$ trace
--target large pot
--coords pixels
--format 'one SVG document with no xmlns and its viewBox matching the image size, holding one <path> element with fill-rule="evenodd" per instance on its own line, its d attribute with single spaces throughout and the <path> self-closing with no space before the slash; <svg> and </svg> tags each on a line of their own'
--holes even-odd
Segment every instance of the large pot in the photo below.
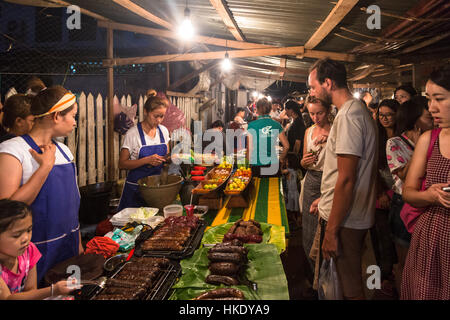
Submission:
<svg viewBox="0 0 450 320">
<path fill-rule="evenodd" d="M 79 219 L 81 224 L 91 225 L 92 224 L 96 224 L 106 219 L 110 211 L 109 205 L 113 190 L 114 182 L 103 182 L 84 186 L 79 188 L 81 197 L 81 200 L 79 214 Z"/>
<path fill-rule="evenodd" d="M 167 184 L 161 185 L 161 175 L 154 175 L 147 177 L 138 180 L 139 188 L 141 196 L 149 207 L 158 208 L 162 213 L 164 207 L 174 202 L 181 188 L 181 184 L 183 180 L 182 176 L 174 175 L 168 175 L 168 179 Z"/>
</svg>

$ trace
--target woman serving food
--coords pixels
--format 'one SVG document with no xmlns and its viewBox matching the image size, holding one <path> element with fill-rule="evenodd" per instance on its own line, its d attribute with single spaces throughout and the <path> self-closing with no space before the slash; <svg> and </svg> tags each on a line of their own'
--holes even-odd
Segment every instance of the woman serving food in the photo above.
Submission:
<svg viewBox="0 0 450 320">
<path fill-rule="evenodd" d="M 120 151 L 119 164 L 119 168 L 129 170 L 123 190 L 118 210 L 121 210 L 128 207 L 141 207 L 146 205 L 139 193 L 138 179 L 160 174 L 164 163 L 166 162 L 166 156 L 169 152 L 168 143 L 170 139 L 168 129 L 161 124 L 164 118 L 167 108 L 167 102 L 164 98 L 158 97 L 154 94 L 149 96 L 144 106 L 144 121 L 140 122 L 126 133 L 122 147 Z"/>
</svg>

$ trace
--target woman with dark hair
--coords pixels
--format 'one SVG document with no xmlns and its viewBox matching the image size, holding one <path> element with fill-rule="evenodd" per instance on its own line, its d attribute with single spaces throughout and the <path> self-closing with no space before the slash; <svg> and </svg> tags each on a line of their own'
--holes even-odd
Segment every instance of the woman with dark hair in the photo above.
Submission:
<svg viewBox="0 0 450 320">
<path fill-rule="evenodd" d="M 386 157 L 388 166 L 394 181 L 393 189 L 394 193 L 392 199 L 389 215 L 389 221 L 398 259 L 398 271 L 396 275 L 397 288 L 400 288 L 401 275 L 408 250 L 411 238 L 403 222 L 400 217 L 400 213 L 404 203 L 402 197 L 403 184 L 410 165 L 410 161 L 416 144 L 421 134 L 427 130 L 432 129 L 432 120 L 430 114 L 427 109 L 427 102 L 425 98 L 417 96 L 399 106 L 396 115 L 396 125 L 395 136 L 387 140 L 386 147 Z"/>
<path fill-rule="evenodd" d="M 301 153 L 303 149 L 303 142 L 304 134 L 306 129 L 303 120 L 302 113 L 300 109 L 300 105 L 296 101 L 292 100 L 287 100 L 285 104 L 286 115 L 291 119 L 292 119 L 292 123 L 287 126 L 285 130 L 286 135 L 289 143 L 289 152 L 293 152 L 299 156 L 299 159 Z"/>
<path fill-rule="evenodd" d="M 382 279 L 381 292 L 385 295 L 390 296 L 394 296 L 394 284 L 393 267 L 397 259 L 394 244 L 391 235 L 389 223 L 389 213 L 390 205 L 393 194 L 392 187 L 394 183 L 386 158 L 386 146 L 387 140 L 395 136 L 396 121 L 395 116 L 400 105 L 395 99 L 386 99 L 380 102 L 376 117 L 379 136 L 378 145 L 378 159 L 377 182 L 377 198 L 375 214 L 375 224 L 370 230 L 371 238 L 377 264 L 381 270 L 381 281 Z"/>
<path fill-rule="evenodd" d="M 428 131 L 421 135 L 417 142 L 403 189 L 403 199 L 414 207 L 423 208 L 423 212 L 416 221 L 404 270 L 401 288 L 401 299 L 416 300 L 450 300 L 450 279 L 449 275 L 450 265 L 450 194 L 448 190 L 450 182 L 450 65 L 432 73 L 426 85 L 426 94 L 429 100 L 429 110 L 438 128 Z M 423 177 L 425 181 L 425 189 L 421 189 Z"/>
<path fill-rule="evenodd" d="M 34 121 L 34 117 L 30 111 L 32 99 L 31 97 L 23 94 L 17 94 L 8 98 L 5 103 L 4 110 L 4 116 L 2 121 L 4 126 L 8 132 L 6 135 L 0 137 L 0 143 L 9 139 L 29 133 L 32 128 Z"/>
<path fill-rule="evenodd" d="M 167 99 L 156 96 L 154 91 L 149 96 L 144 106 L 144 120 L 127 131 L 120 151 L 119 162 L 119 168 L 129 170 L 125 184 L 122 193 L 118 209 L 119 210 L 129 207 L 135 208 L 145 206 L 145 202 L 140 196 L 137 181 L 142 178 L 154 175 L 159 175 L 166 160 L 165 156 L 169 153 L 168 146 L 170 138 L 169 133 L 167 128 L 161 124 L 164 118 L 168 105 Z"/>
<path fill-rule="evenodd" d="M 76 96 L 61 86 L 55 86 L 41 91 L 32 99 L 31 112 L 35 118 L 33 128 L 29 133 L 19 137 L 13 138 L 0 144 L 0 199 L 7 198 L 24 202 L 32 206 L 33 218 L 32 240 L 40 251 L 42 256 L 37 265 L 37 281 L 40 282 L 47 271 L 58 263 L 77 255 L 83 252 L 79 228 L 78 214 L 80 202 L 80 197 L 76 177 L 76 169 L 73 156 L 67 146 L 54 140 L 57 137 L 66 136 L 70 134 L 76 125 L 75 117 L 77 112 Z"/>
<path fill-rule="evenodd" d="M 394 98 L 401 104 L 409 100 L 413 97 L 417 95 L 417 91 L 411 86 L 409 85 L 402 85 L 395 89 L 394 94 Z"/>
</svg>

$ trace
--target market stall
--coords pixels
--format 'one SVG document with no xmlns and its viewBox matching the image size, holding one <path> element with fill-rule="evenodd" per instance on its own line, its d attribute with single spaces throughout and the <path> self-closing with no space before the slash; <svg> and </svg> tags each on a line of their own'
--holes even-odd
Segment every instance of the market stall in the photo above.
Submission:
<svg viewBox="0 0 450 320">
<path fill-rule="evenodd" d="M 202 175 L 192 193 L 200 196 L 197 200 L 200 204 L 202 197 L 206 197 L 206 205 L 211 198 L 221 198 L 221 207 L 216 209 L 188 204 L 182 207 L 178 198 L 167 195 L 168 202 L 161 202 L 161 197 L 154 197 L 156 189 L 146 197 L 147 189 L 156 188 L 152 183 L 165 190 L 171 190 L 159 179 L 140 181 L 141 193 L 148 202 L 149 207 L 123 209 L 109 219 L 114 229 L 103 236 L 94 237 L 86 246 L 88 254 L 102 257 L 96 264 L 96 274 L 84 272 L 90 268 L 89 263 L 82 263 L 81 280 L 82 288 L 75 295 L 75 299 L 102 300 L 139 300 L 231 299 L 260 300 L 289 299 L 287 282 L 280 256 L 286 248 L 286 237 L 289 232 L 280 177 L 260 178 L 252 177 L 250 168 L 240 165 L 235 168 L 225 160 L 206 171 L 206 167 L 196 166 L 194 172 L 199 170 L 197 177 Z M 66 265 L 59 265 L 52 279 L 63 278 Z M 180 189 L 176 187 L 173 192 L 178 193 Z M 242 197 L 246 201 L 236 201 Z M 90 278 L 82 278 L 85 273 Z"/>
</svg>

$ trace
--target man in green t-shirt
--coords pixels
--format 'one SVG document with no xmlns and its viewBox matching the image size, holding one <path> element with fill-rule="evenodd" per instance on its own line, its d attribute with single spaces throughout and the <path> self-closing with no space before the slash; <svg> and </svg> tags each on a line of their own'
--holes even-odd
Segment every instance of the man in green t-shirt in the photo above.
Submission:
<svg viewBox="0 0 450 320">
<path fill-rule="evenodd" d="M 248 143 L 247 158 L 252 166 L 256 168 L 256 176 L 261 175 L 266 176 L 275 175 L 279 172 L 280 163 L 283 163 L 289 149 L 289 144 L 287 138 L 283 132 L 282 126 L 277 122 L 271 119 L 270 115 L 271 107 L 271 102 L 266 98 L 262 98 L 257 101 L 256 105 L 257 111 L 259 116 L 257 120 L 250 122 L 248 126 Z M 279 161 L 277 156 L 275 147 L 280 144 L 278 143 L 281 142 L 283 149 Z"/>
</svg>

